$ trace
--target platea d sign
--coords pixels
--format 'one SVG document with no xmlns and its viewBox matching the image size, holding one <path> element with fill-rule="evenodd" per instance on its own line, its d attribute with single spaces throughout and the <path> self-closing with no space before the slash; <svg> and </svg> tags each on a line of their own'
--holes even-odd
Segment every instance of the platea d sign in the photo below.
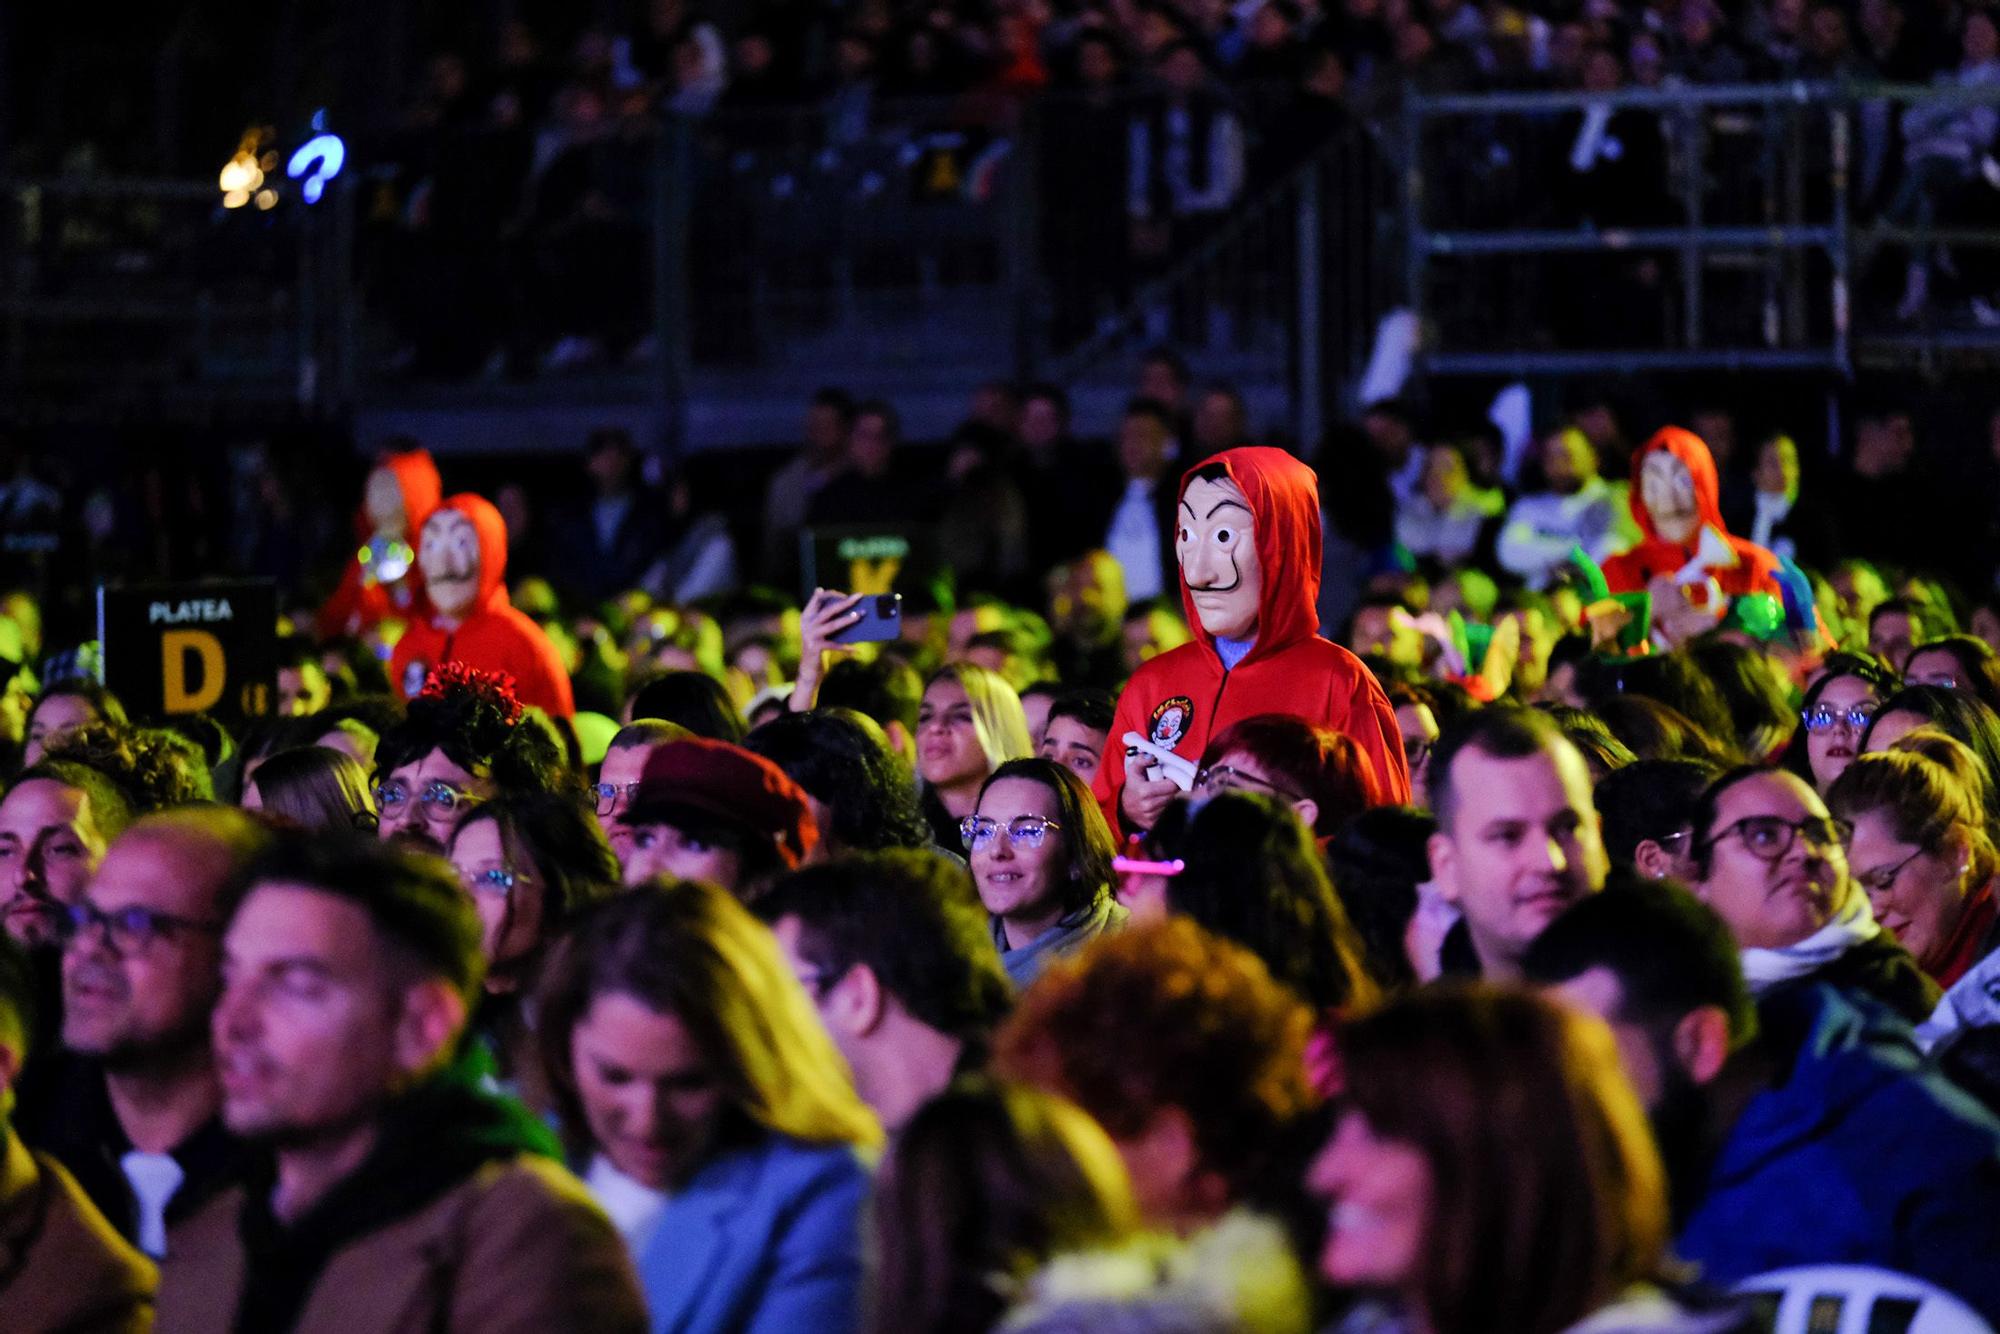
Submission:
<svg viewBox="0 0 2000 1334">
<path fill-rule="evenodd" d="M 107 687 L 135 714 L 156 717 L 200 713 L 240 718 L 270 713 L 275 699 L 276 601 L 274 585 L 268 581 L 231 581 L 99 588 L 99 632 Z"/>
</svg>

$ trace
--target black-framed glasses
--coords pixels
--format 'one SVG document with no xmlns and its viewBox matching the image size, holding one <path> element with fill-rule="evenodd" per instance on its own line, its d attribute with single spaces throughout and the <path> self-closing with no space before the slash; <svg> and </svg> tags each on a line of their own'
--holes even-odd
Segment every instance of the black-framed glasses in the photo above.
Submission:
<svg viewBox="0 0 2000 1334">
<path fill-rule="evenodd" d="M 590 785 L 589 790 L 594 798 L 596 813 L 601 816 L 612 814 L 621 793 L 628 801 L 638 792 L 640 784 L 636 781 L 623 784 L 597 783 Z"/>
<path fill-rule="evenodd" d="M 1810 732 L 1818 733 L 1827 731 L 1839 724 L 1844 723 L 1856 731 L 1865 731 L 1872 721 L 1877 708 L 1873 703 L 1864 705 L 1858 704 L 1844 711 L 1837 711 L 1826 704 L 1819 704 L 1801 714 L 1805 728 Z"/>
<path fill-rule="evenodd" d="M 1664 851 L 1673 856 L 1681 855 L 1681 851 L 1687 847 L 1693 836 L 1691 829 L 1682 829 L 1653 839 L 1652 841 Z"/>
<path fill-rule="evenodd" d="M 1891 866 L 1877 868 L 1857 877 L 1866 892 L 1881 894 L 1891 890 L 1906 867 L 1923 854 L 1925 849 L 1920 848 Z"/>
<path fill-rule="evenodd" d="M 1787 855 L 1799 836 L 1804 836 L 1809 846 L 1822 852 L 1843 849 L 1852 836 L 1853 826 L 1845 821 L 1829 817 L 1810 816 L 1797 822 L 1775 816 L 1748 816 L 1733 822 L 1700 845 L 1705 851 L 1734 836 L 1752 856 L 1764 861 L 1775 862 Z"/>
<path fill-rule="evenodd" d="M 1257 788 L 1282 797 L 1289 801 L 1299 801 L 1299 797 L 1276 784 L 1231 766 L 1219 764 L 1204 768 L 1197 773 L 1195 786 L 1205 793 L 1213 794 L 1234 789 Z"/>
<path fill-rule="evenodd" d="M 62 906 L 56 919 L 58 935 L 66 946 L 93 929 L 102 929 L 113 951 L 123 956 L 144 952 L 156 938 L 183 933 L 220 934 L 225 924 L 219 921 L 195 919 L 133 905 L 105 912 L 85 901 Z"/>
<path fill-rule="evenodd" d="M 1421 768 L 1429 759 L 1436 745 L 1435 739 L 1409 738 L 1403 741 L 1402 746 L 1407 765 L 1413 772 Z"/>
<path fill-rule="evenodd" d="M 425 785 L 417 795 L 417 801 L 447 814 L 477 803 L 477 798 L 456 788 L 441 780 L 433 780 Z M 405 784 L 393 780 L 375 785 L 373 793 L 378 811 L 384 815 L 399 811 L 410 799 L 410 792 Z"/>
<path fill-rule="evenodd" d="M 1063 827 L 1057 822 L 1038 815 L 1021 815 L 1004 824 L 988 816 L 971 815 L 963 818 L 960 823 L 961 840 L 967 851 L 979 850 L 989 845 L 1003 828 L 1011 844 L 1031 849 L 1041 848 L 1049 830 L 1059 830 Z"/>
</svg>

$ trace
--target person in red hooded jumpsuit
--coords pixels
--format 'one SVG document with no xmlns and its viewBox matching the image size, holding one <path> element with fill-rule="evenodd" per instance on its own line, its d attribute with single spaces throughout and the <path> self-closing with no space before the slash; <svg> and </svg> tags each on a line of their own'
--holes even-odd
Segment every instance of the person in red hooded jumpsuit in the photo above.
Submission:
<svg viewBox="0 0 2000 1334">
<path fill-rule="evenodd" d="M 411 622 L 429 613 L 422 573 L 414 558 L 414 547 L 425 522 L 436 509 L 442 496 L 441 477 L 429 452 L 420 448 L 384 451 L 368 478 L 362 506 L 354 522 L 361 553 L 348 561 L 340 584 L 315 618 L 320 639 L 363 635 L 389 617 Z"/>
<path fill-rule="evenodd" d="M 1322 521 L 1315 475 L 1306 465 L 1278 448 L 1252 447 L 1228 450 L 1205 461 L 1182 478 L 1176 540 L 1183 603 L 1195 640 L 1143 664 L 1122 691 L 1093 789 L 1114 829 L 1129 832 L 1148 828 L 1180 790 L 1169 777 L 1148 781 L 1149 756 L 1127 756 L 1122 737 L 1132 731 L 1194 763 L 1211 737 L 1243 717 L 1287 713 L 1344 732 L 1367 754 L 1377 776 L 1380 800 L 1402 804 L 1410 799 L 1408 769 L 1392 705 L 1373 676 L 1355 655 L 1318 635 L 1316 609 L 1322 565 Z"/>
<path fill-rule="evenodd" d="M 445 499 L 422 528 L 418 556 L 431 604 L 429 616 L 413 622 L 394 650 L 390 677 L 406 698 L 414 698 L 422 689 L 431 668 L 453 661 L 513 677 L 518 700 L 557 716 L 574 716 L 571 683 L 556 648 L 533 620 L 512 606 L 504 581 L 507 550 L 506 526 L 496 507 L 479 495 L 464 493 Z"/>
<path fill-rule="evenodd" d="M 1778 558 L 1766 548 L 1727 533 L 1720 513 L 1717 469 L 1707 445 L 1692 432 L 1671 425 L 1658 431 L 1632 459 L 1630 507 L 1644 540 L 1626 552 L 1606 560 L 1602 567 L 1608 588 L 1613 593 L 1653 590 L 1657 600 L 1701 552 L 1703 531 L 1712 531 L 1708 547 L 1724 560 L 1708 565 L 1706 573 L 1727 598 L 1756 592 L 1782 597 L 1777 578 Z"/>
</svg>

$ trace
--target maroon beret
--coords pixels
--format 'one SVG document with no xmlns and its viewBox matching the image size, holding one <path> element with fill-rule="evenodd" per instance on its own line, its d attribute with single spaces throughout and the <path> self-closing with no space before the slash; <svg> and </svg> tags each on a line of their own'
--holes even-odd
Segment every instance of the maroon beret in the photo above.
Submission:
<svg viewBox="0 0 2000 1334">
<path fill-rule="evenodd" d="M 795 866 L 816 846 L 818 835 L 805 792 L 774 763 L 739 746 L 699 737 L 687 737 L 656 747 L 647 758 L 623 821 L 629 825 L 670 822 L 674 810 L 694 811 L 774 840 L 788 865 Z"/>
</svg>

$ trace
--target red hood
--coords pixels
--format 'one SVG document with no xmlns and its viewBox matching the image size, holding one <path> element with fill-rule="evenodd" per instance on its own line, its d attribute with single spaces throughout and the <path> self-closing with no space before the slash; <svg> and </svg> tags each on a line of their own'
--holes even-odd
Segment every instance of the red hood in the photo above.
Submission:
<svg viewBox="0 0 2000 1334">
<path fill-rule="evenodd" d="M 1631 459 L 1629 505 L 1633 518 L 1648 541 L 1663 541 L 1652 521 L 1642 495 L 1641 476 L 1644 460 L 1652 454 L 1661 451 L 1670 452 L 1686 466 L 1693 481 L 1700 524 L 1690 541 L 1681 545 L 1690 553 L 1694 551 L 1701 527 L 1711 527 L 1726 533 L 1720 511 L 1718 474 L 1710 449 L 1696 434 L 1682 428 L 1669 426 L 1659 430 Z"/>
<path fill-rule="evenodd" d="M 441 477 L 433 458 L 426 449 L 384 451 L 375 461 L 374 467 L 387 469 L 396 479 L 404 504 L 407 538 L 414 547 L 423 524 L 439 505 L 442 497 Z M 368 516 L 365 503 L 357 509 L 355 522 L 358 535 L 364 542 L 374 536 L 374 525 Z"/>
<path fill-rule="evenodd" d="M 475 605 L 478 610 L 485 611 L 510 604 L 504 581 L 507 557 L 507 533 L 504 520 L 497 508 L 483 497 L 474 493 L 459 493 L 442 501 L 438 508 L 456 511 L 471 520 L 478 537 L 481 562 L 479 587 Z"/>
<path fill-rule="evenodd" d="M 1253 514 L 1262 585 L 1256 646 L 1244 661 L 1254 660 L 1317 634 L 1317 605 L 1322 573 L 1322 520 L 1315 474 L 1307 465 L 1280 449 L 1260 446 L 1231 449 L 1204 460 L 1181 478 L 1181 494 L 1200 471 L 1219 465 L 1246 496 Z M 1184 577 L 1180 582 L 1185 617 L 1198 643 L 1214 655 L 1213 637 L 1203 630 Z"/>
</svg>

